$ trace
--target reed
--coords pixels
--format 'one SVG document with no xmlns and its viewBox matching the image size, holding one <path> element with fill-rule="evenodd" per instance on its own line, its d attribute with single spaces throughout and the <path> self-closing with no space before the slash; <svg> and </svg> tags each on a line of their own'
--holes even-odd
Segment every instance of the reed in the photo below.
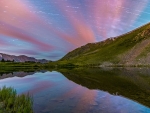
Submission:
<svg viewBox="0 0 150 113">
<path fill-rule="evenodd" d="M 29 94 L 28 94 L 24 95 L 26 94 L 17 95 L 17 94 L 16 90 L 10 87 L 8 87 L 8 88 L 4 86 L 4 87 L 0 89 L 0 113 L 33 113 L 32 104 L 33 106 L 33 100 Z"/>
</svg>

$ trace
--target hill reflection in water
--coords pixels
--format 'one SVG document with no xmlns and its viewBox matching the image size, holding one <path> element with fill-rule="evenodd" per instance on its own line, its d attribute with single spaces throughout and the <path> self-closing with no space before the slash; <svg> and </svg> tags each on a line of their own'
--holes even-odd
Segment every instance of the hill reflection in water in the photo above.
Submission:
<svg viewBox="0 0 150 113">
<path fill-rule="evenodd" d="M 23 72 L 18 72 L 24 75 L 28 75 L 23 77 L 17 77 L 14 72 L 14 77 L 6 78 L 0 80 L 0 87 L 4 86 L 4 85 L 13 87 L 17 90 L 18 94 L 25 93 L 29 92 L 33 96 L 34 100 L 34 106 L 33 106 L 35 113 L 61 113 L 59 112 L 68 113 L 95 113 L 99 112 L 108 113 L 118 113 L 122 112 L 129 113 L 149 113 L 150 109 L 145 106 L 150 106 L 149 103 L 149 88 L 150 78 L 149 69 L 145 68 L 119 68 L 91 69 L 82 69 L 77 68 L 70 70 L 62 69 L 58 69 L 55 71 L 50 72 L 48 71 L 44 73 L 38 72 L 27 73 L 23 74 Z"/>
</svg>

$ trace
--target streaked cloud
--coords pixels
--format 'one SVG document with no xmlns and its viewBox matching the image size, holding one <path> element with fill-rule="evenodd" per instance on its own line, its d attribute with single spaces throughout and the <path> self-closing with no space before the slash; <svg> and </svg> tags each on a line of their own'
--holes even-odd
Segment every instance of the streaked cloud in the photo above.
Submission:
<svg viewBox="0 0 150 113">
<path fill-rule="evenodd" d="M 150 2 L 149 0 L 142 0 L 144 1 L 138 0 L 134 1 L 128 0 L 93 0 L 91 3 L 91 0 L 84 0 L 80 1 L 76 0 L 49 0 L 45 1 L 23 0 L 11 0 L 11 2 L 7 0 L 1 0 L 0 3 L 0 45 L 2 46 L 1 51 L 8 49 L 2 47 L 7 46 L 9 47 L 14 46 L 12 52 L 9 54 L 18 54 L 19 50 L 21 55 L 24 51 L 24 54 L 28 54 L 33 56 L 34 54 L 40 58 L 46 58 L 51 59 L 47 56 L 54 56 L 50 58 L 55 59 L 55 60 L 62 57 L 63 55 L 72 50 L 87 43 L 89 43 L 103 40 L 107 38 L 117 36 L 133 29 L 141 25 L 146 23 L 150 17 L 150 6 L 148 5 Z M 62 51 L 56 59 L 53 54 L 57 51 Z M 20 49 L 19 47 L 15 45 L 20 45 Z M 20 41 L 14 41 L 18 39 Z"/>
</svg>

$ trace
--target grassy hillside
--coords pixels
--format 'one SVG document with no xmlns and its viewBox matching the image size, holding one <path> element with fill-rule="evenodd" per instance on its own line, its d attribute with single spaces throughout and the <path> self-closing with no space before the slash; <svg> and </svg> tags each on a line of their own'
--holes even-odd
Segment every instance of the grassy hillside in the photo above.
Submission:
<svg viewBox="0 0 150 113">
<path fill-rule="evenodd" d="M 110 38 L 104 41 L 96 43 L 90 43 L 84 46 L 78 48 L 70 52 L 66 55 L 60 60 L 57 62 L 60 64 L 70 63 L 78 65 L 121 65 L 141 65 L 146 64 L 144 65 L 149 65 L 150 59 L 149 55 L 150 53 L 150 24 L 146 24 L 146 25 L 120 36 L 112 38 Z"/>
</svg>

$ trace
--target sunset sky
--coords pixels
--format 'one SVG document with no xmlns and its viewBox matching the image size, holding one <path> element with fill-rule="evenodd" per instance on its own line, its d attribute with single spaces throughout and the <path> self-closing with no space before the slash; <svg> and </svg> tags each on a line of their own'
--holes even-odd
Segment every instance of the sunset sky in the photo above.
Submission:
<svg viewBox="0 0 150 113">
<path fill-rule="evenodd" d="M 3 53 L 15 55 L 24 55 L 31 56 L 37 58 L 45 58 L 49 60 L 57 60 L 64 56 L 68 52 L 78 47 L 89 43 L 101 41 L 111 37 L 117 36 L 127 32 L 147 23 L 150 22 L 150 0 L 0 0 L 0 53 Z"/>
</svg>

